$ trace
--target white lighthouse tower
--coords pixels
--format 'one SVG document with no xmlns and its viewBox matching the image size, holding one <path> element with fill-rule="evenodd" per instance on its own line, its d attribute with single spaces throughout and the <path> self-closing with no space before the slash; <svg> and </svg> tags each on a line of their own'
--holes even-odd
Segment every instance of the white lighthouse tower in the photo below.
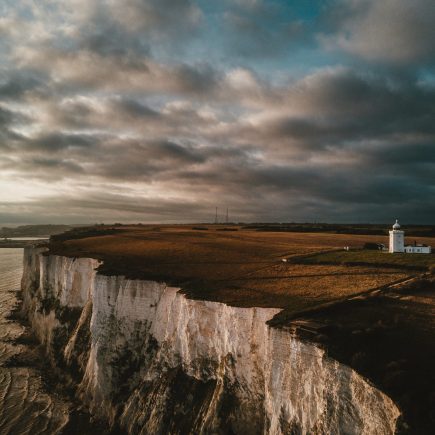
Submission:
<svg viewBox="0 0 435 435">
<path fill-rule="evenodd" d="M 396 221 L 392 228 L 394 228 L 393 229 L 389 231 L 389 252 L 392 253 L 400 252 L 404 252 L 404 231 L 400 229 L 400 223 L 399 225 L 397 218 Z"/>
</svg>

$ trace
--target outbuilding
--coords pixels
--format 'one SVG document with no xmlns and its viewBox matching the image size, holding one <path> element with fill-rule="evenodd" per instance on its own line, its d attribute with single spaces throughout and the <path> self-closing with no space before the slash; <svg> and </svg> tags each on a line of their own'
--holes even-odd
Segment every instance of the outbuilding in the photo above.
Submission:
<svg viewBox="0 0 435 435">
<path fill-rule="evenodd" d="M 423 244 L 415 244 L 413 245 L 406 245 L 404 248 L 404 252 L 407 253 L 421 253 L 430 254 L 431 252 L 431 247 L 427 245 Z"/>
</svg>

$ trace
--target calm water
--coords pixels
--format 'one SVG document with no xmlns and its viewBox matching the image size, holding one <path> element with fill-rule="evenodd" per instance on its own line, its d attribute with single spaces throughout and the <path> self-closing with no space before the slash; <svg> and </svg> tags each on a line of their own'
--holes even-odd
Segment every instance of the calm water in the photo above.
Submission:
<svg viewBox="0 0 435 435">
<path fill-rule="evenodd" d="M 22 270 L 23 249 L 0 249 L 0 435 L 51 434 L 60 433 L 63 426 L 68 422 L 69 404 L 55 395 L 47 394 L 44 390 L 41 378 L 41 373 L 32 365 L 31 361 L 41 357 L 35 347 L 25 344 L 26 328 L 9 316 L 18 303 L 17 293 L 19 289 Z"/>
</svg>

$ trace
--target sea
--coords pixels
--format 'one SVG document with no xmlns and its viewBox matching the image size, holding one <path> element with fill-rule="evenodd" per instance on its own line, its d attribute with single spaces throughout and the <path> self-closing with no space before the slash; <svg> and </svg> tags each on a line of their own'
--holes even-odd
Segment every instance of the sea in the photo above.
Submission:
<svg viewBox="0 0 435 435">
<path fill-rule="evenodd" d="M 95 422 L 91 422 L 89 414 L 80 410 L 76 400 L 64 393 L 61 386 L 53 386 L 52 376 L 48 376 L 46 365 L 44 365 L 44 354 L 31 332 L 30 328 L 20 314 L 20 284 L 23 266 L 23 249 L 7 248 L 0 248 L 0 435 L 50 435 L 54 434 L 69 435 L 74 434 L 93 435 L 110 433 L 105 427 Z"/>
<path fill-rule="evenodd" d="M 38 358 L 42 358 L 42 352 L 31 338 L 30 331 L 18 316 L 20 282 L 22 274 L 23 249 L 5 248 L 0 248 L 0 435 L 51 434 L 60 433 L 69 421 L 70 404 L 61 398 L 47 392 L 44 383 L 43 375 L 38 368 Z"/>
</svg>

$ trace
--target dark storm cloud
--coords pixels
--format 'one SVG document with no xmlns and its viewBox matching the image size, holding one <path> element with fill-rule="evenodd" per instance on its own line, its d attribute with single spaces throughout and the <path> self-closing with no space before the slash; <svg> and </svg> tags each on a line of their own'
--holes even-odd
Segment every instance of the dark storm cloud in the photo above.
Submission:
<svg viewBox="0 0 435 435">
<path fill-rule="evenodd" d="M 216 168 L 220 166 L 226 171 L 232 166 L 239 171 L 241 163 L 249 161 L 249 156 L 244 152 L 230 148 L 226 149 L 215 147 L 202 147 L 189 144 L 180 144 L 165 140 L 150 142 L 129 140 L 124 142 L 116 141 L 106 144 L 104 156 L 98 153 L 92 161 L 92 173 L 113 181 L 132 180 L 151 181 L 172 184 L 183 184 L 195 186 L 200 185 L 204 186 L 217 181 Z M 231 178 L 225 177 L 229 182 Z"/>
<path fill-rule="evenodd" d="M 174 73 L 185 92 L 202 93 L 211 93 L 218 84 L 219 77 L 217 72 L 208 65 L 207 64 L 203 64 L 192 67 L 188 65 L 182 65 L 177 68 Z"/>
<path fill-rule="evenodd" d="M 13 123 L 16 118 L 16 115 L 11 111 L 0 107 L 0 124 L 1 126 L 5 126 Z"/>
<path fill-rule="evenodd" d="M 201 22 L 201 11 L 191 0 L 126 0 L 121 3 L 117 2 L 108 2 L 101 0 L 95 0 L 91 2 L 80 2 L 76 6 L 82 10 L 76 14 L 75 44 L 70 48 L 88 51 L 100 56 L 121 59 L 126 63 L 134 64 L 137 59 L 146 56 L 151 56 L 153 51 L 158 51 L 163 49 L 167 51 L 182 49 L 184 43 L 194 36 Z"/>
<path fill-rule="evenodd" d="M 11 149 L 11 144 L 17 139 L 21 136 L 13 130 L 18 127 L 24 123 L 29 122 L 29 118 L 21 112 L 14 111 L 0 105 L 0 150 L 6 151 Z"/>
<path fill-rule="evenodd" d="M 44 87 L 43 78 L 32 71 L 27 71 L 13 70 L 4 70 L 0 72 L 0 97 L 2 101 L 12 101 L 20 99 L 24 97 L 26 93 L 28 93 Z"/>
<path fill-rule="evenodd" d="M 420 145 L 422 140 L 426 141 L 429 151 L 435 135 L 435 103 L 435 89 L 423 89 L 416 83 L 396 83 L 392 85 L 378 77 L 366 77 L 351 70 L 340 70 L 333 72 L 319 73 L 305 79 L 288 94 L 288 103 L 291 115 L 285 115 L 286 109 L 274 118 L 260 125 L 258 133 L 286 147 L 290 141 L 292 148 L 304 151 L 327 151 L 331 148 L 342 148 L 361 153 L 363 159 L 365 154 L 357 147 L 362 143 L 369 151 L 371 147 L 370 142 L 376 140 L 379 148 L 390 149 L 394 143 L 402 143 L 402 148 Z M 297 107 L 300 113 L 297 117 L 293 113 L 292 107 Z M 420 158 L 425 159 L 424 154 L 413 151 L 414 155 L 420 154 Z M 403 140 L 406 136 L 407 144 L 403 146 Z M 398 152 L 393 159 L 399 158 Z M 405 162 L 407 153 L 403 153 Z"/>
<path fill-rule="evenodd" d="M 38 201 L 31 201 L 13 203 L 8 205 L 20 210 L 20 213 L 14 213 L 0 205 L 0 223 L 6 223 L 15 222 L 20 223 L 32 221 L 32 216 L 36 216 L 36 222 L 46 222 L 47 217 L 50 221 L 60 222 L 91 223 L 105 221 L 109 214 L 114 222 L 116 218 L 125 216 L 126 211 L 135 220 L 139 222 L 144 220 L 158 222 L 162 220 L 176 222 L 188 220 L 192 215 L 192 210 L 196 210 L 196 216 L 202 216 L 204 220 L 209 218 L 210 205 L 190 200 L 165 199 L 154 197 L 138 201 L 138 197 L 101 192 L 90 192 L 82 196 L 52 197 L 46 198 L 43 204 Z M 37 218 L 43 216 L 41 220 Z"/>
<path fill-rule="evenodd" d="M 416 10 L 410 10 L 404 1 L 339 0 L 308 15 L 297 15 L 297 6 L 251 0 L 224 3 L 214 6 L 220 12 L 211 15 L 191 1 L 183 0 L 109 2 L 76 0 L 55 5 L 43 1 L 41 7 L 54 7 L 52 11 L 2 21 L 8 53 L 0 75 L 0 149 L 0 179 L 22 186 L 29 179 L 35 184 L 35 199 L 0 204 L 0 222 L 17 216 L 16 210 L 29 217 L 43 214 L 62 221 L 103 220 L 109 215 L 114 220 L 203 220 L 213 214 L 215 204 L 226 203 L 240 219 L 297 220 L 323 217 L 328 220 L 375 220 L 397 215 L 429 221 L 435 210 L 435 90 L 431 60 L 434 48 L 428 42 L 433 30 L 427 24 L 434 8 L 422 0 L 416 1 Z M 306 59 L 325 45 L 335 53 L 323 63 L 306 69 L 295 77 L 287 69 L 292 67 L 292 53 L 307 49 Z M 277 70 L 261 65 L 261 74 L 254 65 L 265 60 L 277 62 Z M 210 35 L 206 26 L 218 22 Z"/>
<path fill-rule="evenodd" d="M 26 114 L 21 111 L 17 110 L 11 110 L 9 107 L 0 105 L 0 128 L 10 128 L 14 126 L 18 126 L 22 124 L 30 121 L 30 119 Z"/>
<path fill-rule="evenodd" d="M 26 149 L 34 151 L 46 152 L 51 153 L 71 149 L 86 149 L 94 147 L 98 142 L 98 138 L 92 135 L 78 134 L 72 134 L 57 132 L 39 136 L 31 139 L 23 139 L 23 144 Z"/>
<path fill-rule="evenodd" d="M 50 124 L 55 126 L 55 128 L 83 129 L 95 126 L 93 119 L 95 115 L 95 109 L 87 103 L 82 101 L 69 101 L 62 104 L 56 101 L 46 107 L 45 112 L 50 121 Z"/>
<path fill-rule="evenodd" d="M 29 137 L 18 134 L 9 137 L 7 142 L 9 146 L 4 151 L 3 157 L 0 161 L 0 167 L 5 170 L 14 170 L 26 175 L 30 179 L 39 179 L 43 180 L 52 179 L 62 179 L 66 177 L 72 177 L 85 172 L 82 165 L 86 160 L 83 156 L 87 156 L 91 162 L 95 157 L 95 150 L 98 146 L 101 137 L 95 135 L 75 134 L 58 132 L 43 134 L 33 137 Z"/>
<path fill-rule="evenodd" d="M 42 74 L 49 74 L 56 87 L 56 90 L 68 93 L 92 92 L 101 90 L 116 93 L 130 93 L 135 91 L 144 93 L 177 95 L 188 94 L 207 97 L 216 90 L 223 78 L 222 74 L 205 62 L 190 65 L 182 63 L 177 65 L 169 65 L 160 63 L 147 56 L 116 54 L 105 55 L 84 49 L 65 52 L 51 48 L 42 49 L 35 53 L 24 52 L 20 54 L 20 62 L 27 68 L 33 69 Z"/>
<path fill-rule="evenodd" d="M 50 182 L 75 177 L 85 172 L 82 166 L 71 158 L 60 158 L 41 156 L 25 155 L 19 158 L 9 158 L 5 155 L 0 162 L 0 169 L 5 171 L 9 170 L 18 171 L 24 175 L 25 173 L 25 178 L 30 184 L 34 181 L 43 182 Z"/>
<path fill-rule="evenodd" d="M 154 118 L 159 116 L 159 113 L 148 106 L 130 98 L 125 98 L 123 99 L 116 99 L 111 102 L 112 106 L 116 112 L 122 113 L 133 116 L 143 118 L 147 118 L 149 117 Z"/>
<path fill-rule="evenodd" d="M 163 159 L 167 158 L 173 160 L 177 160 L 181 162 L 190 163 L 201 163 L 205 161 L 205 157 L 196 152 L 190 147 L 184 147 L 172 142 L 168 141 L 160 141 L 162 142 L 154 143 L 147 147 L 147 154 L 150 158 L 152 156 L 155 158 Z"/>
<path fill-rule="evenodd" d="M 144 34 L 137 34 L 126 31 L 107 14 L 106 8 L 100 16 L 94 16 L 88 25 L 80 29 L 80 33 L 78 41 L 78 46 L 80 49 L 90 51 L 102 56 L 112 56 L 130 58 L 133 63 L 136 56 L 148 56 L 150 52 L 149 42 Z"/>
<path fill-rule="evenodd" d="M 57 173 L 63 176 L 67 174 L 72 174 L 76 175 L 84 172 L 83 168 L 78 164 L 71 161 L 59 159 L 51 158 L 36 157 L 38 158 L 33 158 L 26 161 L 22 162 L 21 166 L 23 169 L 27 166 L 30 170 L 37 171 L 50 171 L 54 169 Z"/>
<path fill-rule="evenodd" d="M 144 142 L 128 141 L 111 143 L 107 149 L 107 154 L 103 157 L 94 162 L 94 172 L 108 179 L 127 180 L 143 179 L 147 180 L 163 178 L 167 176 L 166 172 L 172 170 L 179 165 L 186 166 L 203 162 L 204 158 L 200 153 L 190 147 L 183 146 L 169 141 L 162 140 L 158 142 L 152 142 L 148 143 Z"/>
<path fill-rule="evenodd" d="M 404 201 L 411 197 L 415 200 L 424 202 L 426 197 L 431 194 L 431 187 L 415 183 L 415 178 L 405 172 L 399 173 L 395 176 L 386 175 L 381 171 L 372 170 L 370 178 L 366 176 L 367 167 L 353 167 L 337 166 L 333 172 L 330 166 L 317 164 L 292 166 L 278 165 L 263 165 L 249 166 L 229 165 L 229 170 L 224 174 L 216 168 L 214 172 L 208 172 L 202 178 L 200 174 L 183 174 L 185 178 L 180 177 L 180 182 L 189 179 L 202 179 L 202 185 L 212 185 L 216 183 L 227 189 L 234 188 L 242 196 L 252 192 L 259 197 L 266 197 L 277 193 L 287 196 L 289 203 L 307 198 L 321 202 L 325 201 L 334 204 L 342 204 L 355 205 L 368 204 L 389 205 Z M 290 206 L 284 204 L 284 208 Z"/>
<path fill-rule="evenodd" d="M 330 33 L 322 36 L 324 44 L 333 48 L 341 49 L 366 59 L 383 63 L 388 62 L 405 65 L 411 63 L 423 62 L 433 64 L 435 53 L 435 48 L 432 42 L 435 38 L 435 28 L 433 24 L 435 19 L 435 4 L 430 0 L 417 0 L 410 2 L 406 0 L 357 0 L 353 1 L 345 0 L 340 0 L 327 11 L 326 19 L 330 27 Z"/>
</svg>

